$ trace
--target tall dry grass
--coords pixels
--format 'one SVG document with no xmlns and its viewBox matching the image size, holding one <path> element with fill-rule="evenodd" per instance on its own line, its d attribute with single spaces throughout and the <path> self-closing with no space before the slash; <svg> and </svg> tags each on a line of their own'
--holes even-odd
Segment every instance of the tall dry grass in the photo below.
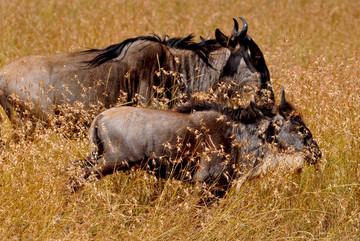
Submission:
<svg viewBox="0 0 360 241">
<path fill-rule="evenodd" d="M 193 186 L 173 180 L 159 180 L 141 171 L 120 172 L 88 185 L 81 192 L 70 195 L 65 188 L 67 180 L 64 170 L 74 160 L 85 156 L 88 150 L 87 130 L 79 130 L 74 136 L 66 132 L 67 127 L 59 130 L 38 128 L 31 141 L 7 142 L 0 149 L 0 231 L 2 239 L 35 239 L 86 240 L 90 239 L 157 240 L 200 240 L 297 239 L 356 240 L 360 235 L 360 145 L 359 141 L 360 103 L 360 61 L 359 57 L 360 41 L 360 3 L 351 0 L 295 1 L 286 0 L 272 1 L 264 0 L 242 1 L 200 1 L 196 2 L 174 1 L 90 1 L 86 0 L 60 1 L 19 0 L 9 1 L 0 0 L 0 67 L 17 58 L 32 54 L 47 54 L 103 47 L 130 37 L 154 33 L 180 37 L 192 33 L 212 38 L 216 27 L 229 33 L 232 27 L 232 17 L 243 16 L 249 21 L 249 32 L 265 54 L 276 96 L 280 95 L 281 85 L 285 87 L 289 98 L 300 111 L 323 152 L 323 160 L 318 169 L 306 167 L 301 175 L 269 176 L 247 182 L 238 194 L 231 192 L 219 202 L 209 206 L 199 206 L 197 191 Z"/>
</svg>

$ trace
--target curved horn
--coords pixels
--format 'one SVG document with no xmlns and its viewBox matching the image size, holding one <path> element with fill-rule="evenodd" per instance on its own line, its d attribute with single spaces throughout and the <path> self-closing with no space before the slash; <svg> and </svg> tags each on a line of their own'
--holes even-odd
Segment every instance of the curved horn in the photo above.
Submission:
<svg viewBox="0 0 360 241">
<path fill-rule="evenodd" d="M 238 33 L 237 38 L 244 38 L 247 34 L 248 26 L 247 22 L 244 18 L 240 17 L 238 17 L 242 20 L 243 24 L 243 27 L 240 33 Z"/>
<path fill-rule="evenodd" d="M 236 37 L 238 36 L 239 25 L 236 19 L 234 18 L 233 17 L 234 22 L 234 26 L 232 32 L 231 31 L 231 36 Z"/>
<path fill-rule="evenodd" d="M 281 97 L 281 99 L 280 108 L 285 106 L 286 105 L 286 101 L 285 94 L 284 86 L 282 86 Z"/>
</svg>

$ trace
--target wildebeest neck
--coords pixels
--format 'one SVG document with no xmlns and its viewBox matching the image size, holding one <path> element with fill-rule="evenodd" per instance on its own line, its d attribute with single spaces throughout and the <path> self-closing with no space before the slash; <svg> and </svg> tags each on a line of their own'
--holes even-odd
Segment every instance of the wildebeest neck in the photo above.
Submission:
<svg viewBox="0 0 360 241">
<path fill-rule="evenodd" d="M 249 51 L 250 51 L 251 63 L 259 74 L 260 74 L 261 84 L 261 89 L 266 89 L 270 91 L 271 93 L 270 99 L 274 101 L 274 94 L 272 88 L 270 84 L 270 73 L 267 67 L 264 56 L 263 56 L 262 52 L 258 46 L 252 39 L 251 37 L 247 35 L 246 39 L 247 39 Z"/>
<path fill-rule="evenodd" d="M 240 64 L 242 57 L 243 56 L 236 56 L 232 54 L 231 54 L 226 64 L 222 70 L 221 73 L 220 79 L 226 76 L 231 77 L 235 75 Z"/>
</svg>

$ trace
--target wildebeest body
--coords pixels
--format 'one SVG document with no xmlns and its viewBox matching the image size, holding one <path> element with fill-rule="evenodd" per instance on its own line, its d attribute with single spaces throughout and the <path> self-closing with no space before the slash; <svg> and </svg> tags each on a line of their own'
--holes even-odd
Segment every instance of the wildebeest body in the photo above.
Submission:
<svg viewBox="0 0 360 241">
<path fill-rule="evenodd" d="M 151 167 L 152 171 L 164 171 L 169 173 L 158 174 L 167 176 L 174 168 L 178 171 L 194 172 L 202 157 L 206 148 L 213 150 L 226 147 L 228 148 L 224 151 L 229 152 L 231 137 L 231 132 L 229 126 L 224 119 L 220 118 L 221 114 L 214 111 L 198 112 L 194 114 L 190 115 L 180 113 L 130 107 L 121 107 L 107 110 L 98 116 L 94 121 L 90 129 L 91 153 L 87 160 L 95 160 L 95 167 L 87 171 L 104 174 L 112 173 L 115 170 L 127 169 L 132 166 L 143 164 Z M 206 181 L 218 177 L 224 168 L 223 161 L 219 160 L 220 156 L 212 155 L 218 165 L 213 165 L 207 175 L 201 177 L 202 181 Z M 181 160 L 177 163 L 176 159 Z M 181 176 L 177 172 L 177 176 Z"/>
<path fill-rule="evenodd" d="M 46 119 L 56 106 L 60 104 L 72 104 L 76 101 L 83 103 L 86 110 L 91 104 L 102 103 L 106 108 L 116 105 L 119 95 L 123 92 L 128 94 L 128 101 L 132 100 L 137 94 L 143 97 L 142 102 L 148 104 L 157 95 L 153 87 L 164 87 L 164 95 L 170 99 L 177 97 L 179 93 L 192 94 L 195 90 L 202 91 L 207 91 L 209 87 L 214 87 L 218 81 L 225 81 L 229 78 L 237 82 L 237 90 L 247 92 L 252 91 L 242 87 L 249 86 L 262 90 L 266 84 L 271 90 L 269 74 L 261 52 L 255 43 L 246 34 L 246 39 L 237 41 L 237 45 L 247 45 L 241 51 L 235 50 L 224 42 L 220 45 L 216 41 L 193 43 L 191 36 L 164 40 L 156 37 L 144 36 L 126 40 L 119 44 L 113 45 L 101 50 L 91 50 L 78 53 L 43 56 L 27 56 L 4 67 L 0 74 L 0 101 L 11 120 L 14 120 L 13 108 L 15 101 L 10 97 L 13 93 L 19 96 L 17 103 L 25 109 L 24 102 L 28 100 L 33 104 L 27 107 L 34 115 Z M 234 59 L 234 55 L 238 56 L 234 70 L 224 69 Z M 256 70 L 260 75 L 255 74 Z"/>
<path fill-rule="evenodd" d="M 24 57 L 4 67 L 0 75 L 0 88 L 6 98 L 12 93 L 16 93 L 22 101 L 28 100 L 35 104 L 31 112 L 36 113 L 42 113 L 45 119 L 54 106 L 62 104 L 72 104 L 76 101 L 81 101 L 86 109 L 91 104 L 102 103 L 105 107 L 109 107 L 117 102 L 120 91 L 127 93 L 129 102 L 137 93 L 149 101 L 154 93 L 153 86 L 160 86 L 161 82 L 169 89 L 184 88 L 191 93 L 195 89 L 202 91 L 206 90 L 214 84 L 219 77 L 220 73 L 206 64 L 192 52 L 188 50 L 175 50 L 169 51 L 169 48 L 159 43 L 146 41 L 138 41 L 130 45 L 129 50 L 124 52 L 124 56 L 120 56 L 116 59 L 108 61 L 94 68 L 84 68 L 84 62 L 93 59 L 97 54 L 93 53 L 79 54 L 60 54 L 45 56 L 36 55 Z M 160 67 L 173 73 L 182 73 L 182 76 L 165 75 L 159 72 L 160 77 L 155 73 Z M 214 63 L 214 67 L 222 68 Z M 13 110 L 7 108 L 8 113 Z M 1 106 L 7 106 L 3 102 Z"/>
<path fill-rule="evenodd" d="M 284 91 L 282 97 L 282 103 L 271 112 L 253 103 L 244 111 L 252 113 L 241 116 L 244 112 L 237 110 L 231 110 L 217 106 L 212 110 L 207 110 L 184 114 L 172 111 L 155 110 L 131 107 L 114 108 L 107 110 L 95 118 L 90 130 L 91 151 L 88 157 L 84 159 L 82 164 L 86 177 L 92 174 L 99 176 L 109 174 L 116 170 L 125 170 L 135 165 L 156 171 L 160 169 L 177 177 L 184 177 L 209 184 L 217 180 L 217 188 L 226 189 L 238 177 L 246 173 L 245 177 L 255 177 L 267 172 L 267 170 L 277 167 L 293 170 L 301 170 L 306 162 L 315 164 L 322 155 L 310 132 L 292 106 L 286 101 Z"/>
</svg>

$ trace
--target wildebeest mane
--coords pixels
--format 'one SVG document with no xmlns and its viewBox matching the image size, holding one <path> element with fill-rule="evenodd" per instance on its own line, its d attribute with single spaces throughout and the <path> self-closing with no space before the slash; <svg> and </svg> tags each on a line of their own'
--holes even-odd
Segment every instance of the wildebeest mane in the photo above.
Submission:
<svg viewBox="0 0 360 241">
<path fill-rule="evenodd" d="M 271 118 L 275 116 L 273 112 L 266 108 L 257 105 L 253 102 L 250 102 L 250 105 L 247 107 L 240 107 L 236 109 L 232 107 L 225 107 L 221 104 L 217 102 L 213 101 L 197 100 L 192 100 L 185 103 L 176 107 L 175 107 L 174 111 L 182 113 L 190 113 L 194 111 L 203 111 L 214 110 L 219 112 L 225 115 L 231 119 L 235 121 L 239 121 L 245 124 L 254 123 L 265 117 L 269 117 Z"/>
<path fill-rule="evenodd" d="M 196 43 L 193 40 L 194 36 L 191 34 L 183 38 L 179 37 L 169 38 L 166 34 L 162 39 L 157 35 L 154 34 L 153 36 L 142 36 L 131 38 L 125 40 L 120 43 L 111 45 L 103 49 L 92 49 L 80 52 L 80 54 L 95 53 L 99 54 L 91 60 L 85 62 L 89 68 L 96 67 L 100 65 L 121 55 L 127 45 L 142 40 L 160 43 L 168 47 L 176 49 L 188 50 L 192 51 L 202 60 L 209 66 L 212 67 L 209 61 L 209 50 L 203 46 L 207 43 L 203 41 Z M 207 44 L 213 44 L 211 41 Z"/>
</svg>

